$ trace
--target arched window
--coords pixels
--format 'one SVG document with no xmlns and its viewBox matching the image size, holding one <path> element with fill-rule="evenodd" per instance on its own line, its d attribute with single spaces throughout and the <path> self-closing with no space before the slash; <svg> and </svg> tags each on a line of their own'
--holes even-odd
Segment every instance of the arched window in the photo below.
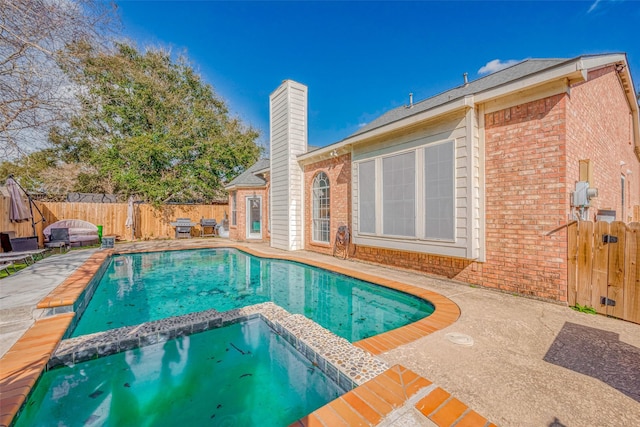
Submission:
<svg viewBox="0 0 640 427">
<path fill-rule="evenodd" d="M 312 240 L 319 242 L 330 243 L 330 190 L 329 179 L 325 172 L 320 172 L 315 176 L 313 183 L 313 196 L 312 219 Z"/>
</svg>

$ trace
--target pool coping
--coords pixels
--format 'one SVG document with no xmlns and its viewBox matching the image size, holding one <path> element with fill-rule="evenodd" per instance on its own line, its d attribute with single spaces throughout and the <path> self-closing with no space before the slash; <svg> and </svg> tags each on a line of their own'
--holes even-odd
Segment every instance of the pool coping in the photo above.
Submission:
<svg viewBox="0 0 640 427">
<path fill-rule="evenodd" d="M 136 325 L 122 327 L 66 339 L 62 341 L 48 362 L 47 369 L 69 366 L 86 361 L 156 344 L 258 318 L 262 319 L 272 330 L 336 383 L 345 392 L 357 387 L 388 369 L 388 364 L 311 320 L 299 314 L 293 314 L 274 303 L 270 301 L 221 312 L 212 309 L 165 318 Z"/>
<path fill-rule="evenodd" d="M 382 278 L 362 272 L 292 255 L 283 256 L 264 253 L 246 245 L 230 242 L 210 242 L 183 248 L 160 247 L 147 250 L 125 250 L 109 249 L 96 252 L 80 267 L 38 303 L 37 308 L 46 309 L 51 316 L 38 320 L 9 350 L 1 360 L 0 373 L 0 387 L 2 391 L 0 398 L 0 426 L 8 426 L 20 409 L 71 323 L 74 313 L 65 311 L 74 306 L 106 259 L 115 254 L 220 248 L 234 248 L 261 258 L 286 260 L 321 268 L 410 294 L 428 301 L 434 305 L 434 311 L 430 316 L 405 326 L 356 342 L 352 344 L 376 356 L 431 334 L 454 323 L 460 315 L 460 309 L 453 301 L 435 292 L 397 281 Z M 361 423 L 373 407 L 378 414 L 387 416 L 394 410 L 408 402 L 415 393 L 407 393 L 402 374 L 406 368 L 396 365 L 379 376 L 381 381 L 388 377 L 395 381 L 404 391 L 386 400 L 382 397 L 387 394 L 379 389 L 379 394 L 374 391 L 364 406 L 351 404 L 342 396 L 291 425 L 332 425 L 335 421 L 349 426 L 351 421 Z M 422 414 L 438 425 L 467 425 L 469 413 L 476 422 L 468 425 L 487 425 L 487 420 L 478 415 L 484 422 L 479 419 L 466 406 L 450 396 L 435 407 L 412 405 Z M 455 414 L 463 405 L 465 409 L 453 420 L 438 414 L 445 409 L 448 415 L 451 406 L 455 407 Z M 379 384 L 375 378 L 348 393 L 355 392 L 368 384 Z M 440 388 L 433 390 L 419 401 L 427 399 Z M 350 401 L 356 403 L 363 400 L 359 397 Z M 358 414 L 355 419 L 347 420 L 353 414 Z M 426 413 L 421 407 L 433 410 Z M 63 314 L 57 314 L 56 310 L 62 310 Z"/>
</svg>

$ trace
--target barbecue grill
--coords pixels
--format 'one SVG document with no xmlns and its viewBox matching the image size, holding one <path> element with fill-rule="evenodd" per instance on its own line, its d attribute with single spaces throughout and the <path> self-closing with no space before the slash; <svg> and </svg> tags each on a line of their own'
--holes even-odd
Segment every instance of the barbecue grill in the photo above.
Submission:
<svg viewBox="0 0 640 427">
<path fill-rule="evenodd" d="M 191 228 L 197 224 L 193 222 L 188 218 L 177 218 L 175 222 L 171 222 L 170 225 L 175 227 L 175 239 L 184 238 L 191 238 Z"/>
<path fill-rule="evenodd" d="M 217 224 L 218 226 L 216 219 L 208 219 L 202 218 L 200 221 L 200 225 L 202 229 L 202 232 L 201 237 L 216 236 L 217 234 Z M 210 233 L 206 233 L 206 228 L 210 228 L 211 232 Z"/>
</svg>

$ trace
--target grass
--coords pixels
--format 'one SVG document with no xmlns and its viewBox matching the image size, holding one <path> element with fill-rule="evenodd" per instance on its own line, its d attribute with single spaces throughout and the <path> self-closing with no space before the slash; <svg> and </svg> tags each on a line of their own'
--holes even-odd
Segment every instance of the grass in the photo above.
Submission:
<svg viewBox="0 0 640 427">
<path fill-rule="evenodd" d="M 576 306 L 571 307 L 573 310 L 584 313 L 593 314 L 597 314 L 595 308 L 588 306 L 585 305 L 585 306 L 578 304 L 576 304 Z"/>
</svg>

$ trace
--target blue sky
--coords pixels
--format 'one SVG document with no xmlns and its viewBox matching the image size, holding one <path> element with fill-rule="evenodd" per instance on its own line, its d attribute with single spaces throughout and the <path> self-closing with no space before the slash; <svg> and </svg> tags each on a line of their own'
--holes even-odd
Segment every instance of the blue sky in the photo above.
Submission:
<svg viewBox="0 0 640 427">
<path fill-rule="evenodd" d="M 528 58 L 569 58 L 585 54 L 626 52 L 637 91 L 640 83 L 640 2 L 636 0 L 548 1 L 502 1 L 338 2 L 150 1 L 123 1 L 118 2 L 125 36 L 142 48 L 146 46 L 170 48 L 172 53 L 185 53 L 194 67 L 227 103 L 233 115 L 261 131 L 260 142 L 267 144 L 269 136 L 269 95 L 284 79 L 292 79 L 309 86 L 309 145 L 323 146 L 339 141 L 388 110 L 408 103 L 410 91 L 416 102 L 461 84 L 465 71 L 473 81 L 499 65 Z"/>
</svg>

